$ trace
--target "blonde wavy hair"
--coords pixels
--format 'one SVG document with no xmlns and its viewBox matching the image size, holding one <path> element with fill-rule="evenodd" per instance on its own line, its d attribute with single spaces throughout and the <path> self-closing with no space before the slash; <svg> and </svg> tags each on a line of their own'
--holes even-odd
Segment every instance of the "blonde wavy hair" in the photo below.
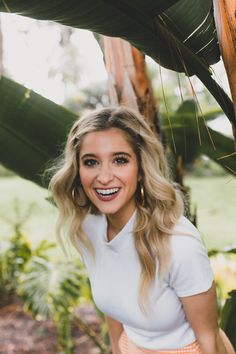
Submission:
<svg viewBox="0 0 236 354">
<path fill-rule="evenodd" d="M 133 110 L 125 107 L 109 107 L 93 111 L 76 121 L 69 132 L 64 153 L 60 162 L 57 166 L 49 185 L 59 212 L 56 228 L 56 233 L 61 243 L 63 231 L 68 235 L 69 239 L 79 252 L 81 252 L 80 245 L 84 245 L 94 258 L 96 251 L 89 239 L 82 230 L 82 223 L 88 213 L 99 214 L 99 210 L 92 204 L 85 194 L 80 183 L 79 168 L 79 155 L 84 136 L 90 132 L 106 130 L 112 128 L 118 128 L 125 132 L 136 155 L 139 167 L 139 176 L 141 176 L 141 183 L 145 192 L 145 197 L 143 201 L 140 192 L 140 183 L 138 183 L 136 194 L 137 216 L 134 232 L 135 245 L 141 265 L 141 274 L 138 301 L 142 311 L 146 314 L 145 305 L 147 301 L 148 290 L 157 273 L 162 281 L 165 272 L 168 268 L 171 256 L 168 236 L 172 234 L 172 229 L 183 212 L 184 207 L 182 198 L 170 180 L 169 170 L 162 146 L 142 116 Z"/>
</svg>

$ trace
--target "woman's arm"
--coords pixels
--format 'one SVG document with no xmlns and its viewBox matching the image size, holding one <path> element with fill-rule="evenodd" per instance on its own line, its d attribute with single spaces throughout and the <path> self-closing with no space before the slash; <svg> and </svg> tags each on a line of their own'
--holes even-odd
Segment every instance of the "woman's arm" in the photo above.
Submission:
<svg viewBox="0 0 236 354">
<path fill-rule="evenodd" d="M 121 354 L 118 344 L 119 339 L 123 330 L 123 325 L 119 322 L 110 317 L 106 316 L 105 315 L 108 326 L 109 335 L 111 343 L 112 349 L 112 354 Z"/>
<path fill-rule="evenodd" d="M 181 297 L 180 299 L 183 305 L 184 310 L 186 317 L 192 328 L 195 334 L 203 354 L 235 354 L 232 346 L 227 338 L 223 337 L 222 332 L 219 328 L 217 320 L 217 306 L 215 286 L 214 282 L 210 289 L 206 292 L 191 296 Z"/>
</svg>

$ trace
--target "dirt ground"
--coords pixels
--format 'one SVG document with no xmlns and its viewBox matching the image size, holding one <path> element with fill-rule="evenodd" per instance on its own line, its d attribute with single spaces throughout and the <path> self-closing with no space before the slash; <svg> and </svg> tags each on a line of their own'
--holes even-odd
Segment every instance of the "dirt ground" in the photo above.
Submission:
<svg viewBox="0 0 236 354">
<path fill-rule="evenodd" d="M 0 308 L 0 354 L 59 354 L 57 347 L 57 333 L 56 328 L 51 321 L 36 321 L 29 315 L 23 312 L 21 303 L 14 302 Z M 100 351 L 89 338 L 86 334 L 80 333 L 78 329 L 73 331 L 73 335 L 76 344 L 74 350 L 74 354 L 100 354 Z M 83 308 L 80 314 L 82 319 L 85 320 L 88 325 L 99 335 L 100 327 L 100 320 L 91 307 Z"/>
</svg>

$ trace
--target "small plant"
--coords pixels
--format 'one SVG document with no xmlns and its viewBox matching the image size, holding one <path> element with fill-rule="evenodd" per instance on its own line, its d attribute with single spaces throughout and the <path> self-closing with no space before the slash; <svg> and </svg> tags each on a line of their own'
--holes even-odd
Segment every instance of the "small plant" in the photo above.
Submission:
<svg viewBox="0 0 236 354">
<path fill-rule="evenodd" d="M 83 330 L 94 342 L 100 349 L 102 354 L 106 352 L 106 347 L 102 342 L 98 340 L 96 335 L 76 314 L 76 310 L 80 305 L 81 299 L 84 298 L 84 294 L 88 294 L 88 284 L 87 277 L 82 265 L 79 261 L 70 261 L 57 263 L 53 263 L 39 257 L 33 257 L 28 264 L 24 274 L 22 274 L 19 289 L 19 295 L 23 298 L 25 309 L 31 312 L 37 318 L 45 319 L 50 317 L 54 322 L 58 329 L 58 339 L 59 351 L 68 354 L 72 354 L 74 345 L 71 331 L 72 323 L 77 324 L 79 328 Z M 91 295 L 85 300 L 91 303 Z"/>
<path fill-rule="evenodd" d="M 7 302 L 16 295 L 18 290 L 20 279 L 21 274 L 24 273 L 27 264 L 33 256 L 38 255 L 43 258 L 47 259 L 46 251 L 51 248 L 56 246 L 55 245 L 44 240 L 34 249 L 31 246 L 31 245 L 24 235 L 18 230 L 15 235 L 12 236 L 12 238 L 5 242 L 4 251 L 2 248 L 0 255 L 0 289 L 2 296 L 2 302 L 6 301 Z"/>
<path fill-rule="evenodd" d="M 17 232 L 12 238 L 9 242 L 9 245 L 5 252 L 0 254 L 0 288 L 2 296 L 2 302 L 6 301 L 16 294 L 19 280 L 19 276 L 24 269 L 25 264 L 27 263 L 31 256 L 31 250 L 28 244 L 21 233 Z"/>
<path fill-rule="evenodd" d="M 53 261 L 49 259 L 48 250 L 55 247 L 56 245 L 45 240 L 41 241 L 38 245 L 33 247 L 21 230 L 22 226 L 29 216 L 29 210 L 24 216 L 20 215 L 18 205 L 15 205 L 16 221 L 8 220 L 13 225 L 14 231 L 13 236 L 0 244 L 0 291 L 2 304 L 9 302 L 14 298 L 19 297 L 23 300 L 25 311 L 29 312 L 37 319 L 52 319 L 56 326 L 58 331 L 58 349 L 61 354 L 72 354 L 74 345 L 72 334 L 72 324 L 77 326 L 80 330 L 88 335 L 95 345 L 99 347 L 102 353 L 107 353 L 108 347 L 105 343 L 109 344 L 106 326 L 102 326 L 103 340 L 98 339 L 96 334 L 76 313 L 77 309 L 87 303 L 91 303 L 92 299 L 91 292 L 86 272 L 82 264 L 79 259 L 68 261 Z M 103 319 L 105 324 L 104 315 L 98 312 Z"/>
<path fill-rule="evenodd" d="M 0 242 L 0 281 L 1 301 L 4 305 L 4 303 L 10 301 L 12 297 L 16 296 L 19 283 L 19 279 L 20 275 L 24 272 L 26 265 L 34 255 L 37 255 L 47 259 L 47 255 L 46 253 L 50 248 L 55 247 L 55 244 L 47 242 L 46 240 L 41 241 L 34 249 L 29 241 L 22 232 L 21 229 L 24 223 L 25 223 L 29 216 L 32 206 L 30 206 L 23 216 L 19 211 L 19 205 L 17 201 L 15 201 L 14 208 L 16 220 L 12 220 L 5 216 L 1 216 L 13 225 L 14 233 L 12 237 Z"/>
</svg>

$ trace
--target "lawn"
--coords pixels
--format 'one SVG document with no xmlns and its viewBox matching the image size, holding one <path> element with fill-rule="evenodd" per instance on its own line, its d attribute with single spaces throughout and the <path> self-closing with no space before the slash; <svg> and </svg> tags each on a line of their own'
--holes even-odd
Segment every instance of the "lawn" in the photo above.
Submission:
<svg viewBox="0 0 236 354">
<path fill-rule="evenodd" d="M 192 205 L 196 205 L 197 209 L 197 220 L 198 228 L 208 248 L 220 248 L 232 245 L 236 245 L 236 215 L 235 217 L 236 209 L 236 178 L 226 175 L 227 176 L 207 177 L 185 177 L 185 184 L 191 188 L 191 197 Z"/>
<path fill-rule="evenodd" d="M 228 176 L 221 176 L 219 177 L 185 177 L 185 184 L 191 187 L 191 195 L 192 205 L 197 204 L 198 227 L 208 248 L 220 248 L 228 246 L 236 242 L 236 219 L 235 215 L 236 207 L 236 178 Z M 19 177 L 0 178 L 0 238 L 11 236 L 14 229 L 13 225 L 26 215 L 29 211 L 29 215 L 26 221 L 22 226 L 22 230 L 29 239 L 34 243 L 44 239 L 54 242 L 56 241 L 54 228 L 57 214 L 56 208 L 51 205 L 46 199 L 49 196 L 47 191 L 30 182 Z"/>
</svg>

